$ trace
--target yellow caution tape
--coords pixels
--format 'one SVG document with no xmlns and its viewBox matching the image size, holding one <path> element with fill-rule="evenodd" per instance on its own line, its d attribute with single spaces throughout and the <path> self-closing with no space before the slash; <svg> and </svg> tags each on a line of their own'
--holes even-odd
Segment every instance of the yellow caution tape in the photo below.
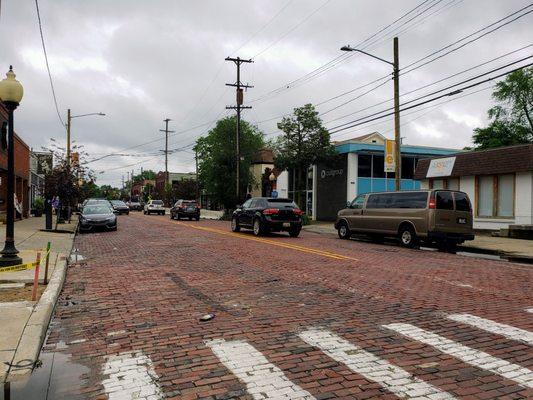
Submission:
<svg viewBox="0 0 533 400">
<path fill-rule="evenodd" d="M 31 269 L 42 263 L 46 260 L 46 258 L 50 252 L 50 250 L 48 250 L 42 257 L 40 262 L 34 261 L 35 262 L 26 263 L 8 267 L 4 267 L 0 268 L 0 274 L 3 273 L 10 272 L 14 272 Z"/>
</svg>

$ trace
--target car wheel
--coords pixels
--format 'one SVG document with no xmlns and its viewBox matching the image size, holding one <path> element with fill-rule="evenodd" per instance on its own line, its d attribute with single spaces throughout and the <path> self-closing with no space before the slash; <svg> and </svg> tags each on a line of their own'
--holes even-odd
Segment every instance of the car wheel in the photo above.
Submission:
<svg viewBox="0 0 533 400">
<path fill-rule="evenodd" d="M 349 239 L 351 236 L 351 232 L 346 222 L 345 221 L 341 221 L 338 225 L 338 235 L 340 239 Z"/>
<path fill-rule="evenodd" d="M 146 215 L 148 213 L 145 211 L 143 211 L 143 214 Z"/>
<path fill-rule="evenodd" d="M 189 221 L 192 221 L 192 217 L 188 217 Z"/>
<path fill-rule="evenodd" d="M 238 221 L 236 217 L 233 217 L 231 221 L 231 228 L 232 232 L 238 232 L 240 231 L 240 227 Z"/>
<path fill-rule="evenodd" d="M 125 213 L 127 214 L 125 215 L 129 215 L 129 211 Z"/>
<path fill-rule="evenodd" d="M 194 218 L 196 219 L 194 220 L 199 221 L 200 220 L 200 216 L 198 216 Z"/>
<path fill-rule="evenodd" d="M 177 219 L 178 221 L 181 220 L 181 217 L 179 213 L 177 215 Z"/>
<path fill-rule="evenodd" d="M 263 229 L 261 222 L 259 218 L 255 218 L 253 224 L 253 232 L 255 236 L 259 236 L 262 235 L 264 230 Z"/>
<path fill-rule="evenodd" d="M 160 214 L 164 216 L 166 213 L 167 212 L 163 212 Z"/>
<path fill-rule="evenodd" d="M 301 231 L 301 228 L 299 227 L 295 228 L 291 228 L 289 231 L 290 238 L 291 237 L 298 237 Z"/>
<path fill-rule="evenodd" d="M 404 225 L 400 227 L 398 235 L 400 243 L 403 247 L 413 248 L 417 245 L 418 241 L 417 235 L 411 225 Z"/>
</svg>

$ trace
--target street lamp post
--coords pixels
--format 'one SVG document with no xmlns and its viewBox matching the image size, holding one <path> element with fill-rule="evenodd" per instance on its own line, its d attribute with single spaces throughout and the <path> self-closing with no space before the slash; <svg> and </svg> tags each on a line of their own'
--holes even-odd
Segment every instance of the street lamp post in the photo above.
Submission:
<svg viewBox="0 0 533 400">
<path fill-rule="evenodd" d="M 272 194 L 275 190 L 276 192 L 276 177 L 273 171 L 272 171 L 270 175 L 269 174 L 269 178 L 271 190 L 270 196 L 272 196 Z"/>
<path fill-rule="evenodd" d="M 16 76 L 13 71 L 12 66 L 10 68 L 5 79 L 0 82 L 0 99 L 5 106 L 8 112 L 8 168 L 6 209 L 7 207 L 6 222 L 6 235 L 4 248 L 1 252 L 0 263 L 0 268 L 20 264 L 22 263 L 22 259 L 18 255 L 18 251 L 15 246 L 14 239 L 14 190 L 15 182 L 14 159 L 14 111 L 18 106 L 23 96 L 23 87 L 15 78 Z"/>
<path fill-rule="evenodd" d="M 398 38 L 394 37 L 393 47 L 394 55 L 393 63 L 359 49 L 355 49 L 348 46 L 344 46 L 340 49 L 343 51 L 353 51 L 361 53 L 388 64 L 393 67 L 394 93 L 394 114 L 395 136 L 395 190 L 399 191 L 401 187 L 401 147 L 400 124 L 399 99 L 399 53 Z"/>
<path fill-rule="evenodd" d="M 67 165 L 71 165 L 71 122 L 73 118 L 77 118 L 96 115 L 100 116 L 104 116 L 107 114 L 100 112 L 96 113 L 92 113 L 77 115 L 71 115 L 71 111 L 69 108 L 67 111 L 67 136 L 66 157 Z"/>
</svg>

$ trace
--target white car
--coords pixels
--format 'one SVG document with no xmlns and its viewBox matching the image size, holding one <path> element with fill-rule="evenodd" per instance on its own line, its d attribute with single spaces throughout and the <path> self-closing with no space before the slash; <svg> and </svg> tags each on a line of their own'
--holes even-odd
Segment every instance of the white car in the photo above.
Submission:
<svg viewBox="0 0 533 400">
<path fill-rule="evenodd" d="M 165 213 L 164 204 L 162 200 L 150 200 L 149 202 L 145 204 L 143 213 L 146 214 L 156 213 L 161 215 L 165 215 Z"/>
</svg>

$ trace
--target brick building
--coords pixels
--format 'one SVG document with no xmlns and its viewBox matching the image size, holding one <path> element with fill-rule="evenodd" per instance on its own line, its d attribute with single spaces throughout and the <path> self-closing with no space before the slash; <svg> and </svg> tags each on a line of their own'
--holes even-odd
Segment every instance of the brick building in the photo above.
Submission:
<svg viewBox="0 0 533 400">
<path fill-rule="evenodd" d="M 30 147 L 15 133 L 14 139 L 15 167 L 15 193 L 18 200 L 21 205 L 23 217 L 28 217 L 30 208 L 29 199 L 30 158 Z M 7 178 L 7 149 L 0 148 L 0 220 L 4 221 L 6 217 Z M 8 121 L 8 112 L 0 101 L 0 126 L 3 126 Z"/>
</svg>

